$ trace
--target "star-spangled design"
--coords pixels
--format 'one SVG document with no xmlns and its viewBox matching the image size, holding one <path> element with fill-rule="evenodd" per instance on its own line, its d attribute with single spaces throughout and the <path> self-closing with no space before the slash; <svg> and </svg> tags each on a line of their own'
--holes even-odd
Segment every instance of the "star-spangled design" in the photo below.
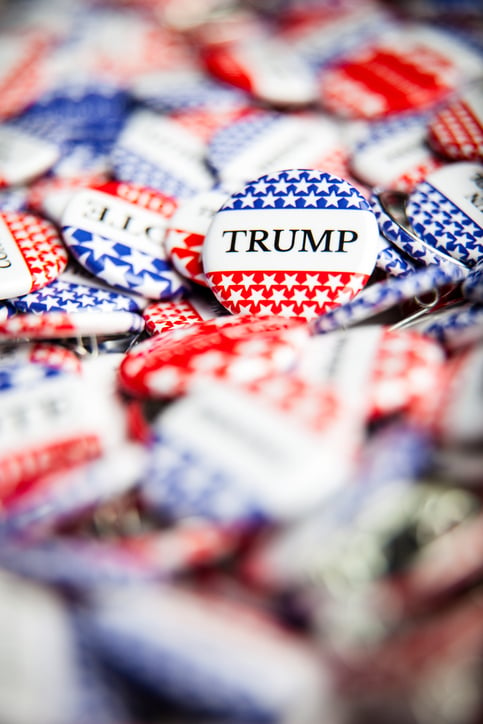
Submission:
<svg viewBox="0 0 483 724">
<path fill-rule="evenodd" d="M 1 216 L 26 263 L 32 280 L 31 291 L 39 289 L 56 279 L 67 265 L 68 255 L 56 229 L 50 222 L 34 215 L 17 212 L 3 212 Z"/>
<path fill-rule="evenodd" d="M 30 349 L 30 361 L 33 363 L 38 363 L 61 370 L 65 372 L 71 372 L 79 374 L 82 372 L 82 363 L 75 353 L 65 347 L 55 344 L 41 343 L 33 343 Z"/>
<path fill-rule="evenodd" d="M 471 267 L 475 262 L 470 253 L 476 249 L 479 259 L 483 258 L 483 228 L 470 218 L 454 203 L 440 192 L 428 181 L 424 181 L 416 187 L 409 197 L 407 207 L 407 214 L 416 234 L 427 244 L 436 248 Z"/>
<path fill-rule="evenodd" d="M 222 177 L 225 166 L 242 153 L 252 144 L 270 132 L 283 116 L 275 113 L 257 111 L 250 113 L 247 117 L 237 120 L 214 134 L 207 148 L 207 161 Z"/>
<path fill-rule="evenodd" d="M 406 276 L 397 278 L 393 277 L 365 288 L 349 302 L 330 310 L 312 322 L 314 330 L 319 333 L 323 333 L 355 324 L 370 318 L 397 305 L 429 292 L 435 292 L 441 287 L 461 282 L 466 276 L 465 272 L 456 265 L 446 268 L 431 265 L 417 270 Z"/>
<path fill-rule="evenodd" d="M 168 261 L 148 255 L 147 253 L 135 250 L 123 243 L 113 241 L 102 236 L 71 226 L 65 226 L 63 230 L 63 236 L 70 250 L 77 260 L 90 272 L 112 286 L 134 291 L 148 298 L 159 299 L 170 298 L 183 291 L 184 285 L 182 280 Z"/>
<path fill-rule="evenodd" d="M 369 127 L 365 136 L 356 143 L 353 153 L 355 156 L 359 152 L 378 144 L 399 134 L 403 135 L 415 128 L 426 129 L 428 122 L 433 116 L 432 112 L 424 111 L 423 112 L 402 114 L 395 117 L 376 121 Z"/>
<path fill-rule="evenodd" d="M 179 301 L 164 301 L 149 305 L 143 312 L 147 332 L 152 335 L 158 334 L 177 327 L 187 326 L 203 319 L 192 304 L 187 300 Z"/>
<path fill-rule="evenodd" d="M 434 149 L 447 158 L 454 160 L 479 161 L 483 156 L 483 116 L 481 104 L 481 99 L 466 98 L 464 93 L 460 98 L 450 103 L 435 114 L 429 125 L 428 139 Z M 474 89 L 481 94 L 481 84 Z"/>
<path fill-rule="evenodd" d="M 222 523 L 253 523 L 263 520 L 266 514 L 259 502 L 247 493 L 247 487 L 233 468 L 227 469 L 220 461 L 211 459 L 204 451 L 195 449 L 182 439 L 161 433 L 157 435 L 152 447 L 152 458 L 140 492 L 149 508 L 179 518 L 195 515 Z"/>
<path fill-rule="evenodd" d="M 110 159 L 113 171 L 117 179 L 153 188 L 176 199 L 187 199 L 202 191 L 209 190 L 210 186 L 207 182 L 203 184 L 193 184 L 183 171 L 183 165 L 181 160 L 179 174 L 168 168 L 157 165 L 148 159 L 140 156 L 119 143 L 113 149 Z"/>
<path fill-rule="evenodd" d="M 169 330 L 138 345 L 127 354 L 120 367 L 120 380 L 124 389 L 136 395 L 167 398 L 185 394 L 196 380 L 207 376 L 218 379 L 231 379 L 248 381 L 286 370 L 294 363 L 309 333 L 306 325 L 295 320 L 283 319 L 279 317 L 227 316 L 201 321 L 194 321 L 188 326 Z M 247 347 L 247 340 L 257 339 L 258 345 Z"/>
<path fill-rule="evenodd" d="M 348 210 L 366 210 L 371 209 L 364 197 L 346 181 L 327 172 L 318 171 L 314 174 L 307 170 L 301 170 L 298 178 L 291 178 L 291 171 L 283 171 L 260 177 L 266 184 L 267 191 L 262 193 L 255 191 L 261 179 L 247 183 L 241 191 L 232 195 L 221 208 L 219 213 L 231 210 L 272 209 L 293 208 L 302 209 L 315 208 L 319 209 L 334 208 Z"/>
<path fill-rule="evenodd" d="M 385 239 L 406 254 L 419 265 L 434 265 L 443 268 L 457 266 L 453 256 L 444 249 L 437 248 L 427 240 L 410 234 L 384 211 L 377 197 L 373 195 L 369 201 L 375 214 L 381 233 Z M 410 271 L 406 261 L 400 256 L 398 265 L 404 268 L 404 273 Z M 385 258 L 389 259 L 389 255 L 396 262 L 390 246 L 386 246 L 384 250 Z M 402 273 L 397 275 L 402 277 Z M 382 262 L 382 258 L 378 265 Z"/>
<path fill-rule="evenodd" d="M 227 282 L 227 275 L 221 272 L 211 272 L 206 274 L 211 288 L 218 300 L 231 312 L 235 314 L 239 313 L 262 314 L 270 310 L 269 314 L 313 319 L 339 304 L 338 298 L 342 291 L 348 296 L 343 299 L 351 298 L 364 286 L 368 279 L 368 275 L 352 272 L 331 273 L 325 272 L 294 272 L 266 270 L 251 272 L 248 281 L 246 272 L 231 272 L 229 276 L 231 281 Z"/>
<path fill-rule="evenodd" d="M 139 311 L 139 305 L 135 299 L 114 290 L 108 290 L 78 283 L 65 281 L 59 278 L 41 289 L 11 300 L 11 304 L 15 307 L 16 311 L 24 313 L 31 312 L 35 313 L 52 312 L 71 312 L 86 309 L 93 309 L 107 311 L 130 311 L 135 312 Z"/>
</svg>

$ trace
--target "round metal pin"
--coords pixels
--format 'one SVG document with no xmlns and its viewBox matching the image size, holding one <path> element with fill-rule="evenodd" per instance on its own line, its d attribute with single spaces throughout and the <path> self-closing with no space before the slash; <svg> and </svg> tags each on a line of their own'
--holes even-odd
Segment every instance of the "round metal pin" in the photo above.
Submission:
<svg viewBox="0 0 483 724">
<path fill-rule="evenodd" d="M 309 333 L 308 327 L 299 321 L 274 317 L 255 317 L 247 315 L 237 315 L 211 319 L 192 324 L 186 327 L 165 332 L 141 343 L 128 352 L 119 369 L 120 384 L 124 390 L 136 396 L 160 398 L 170 398 L 183 394 L 200 379 L 207 377 L 242 382 L 252 381 L 279 371 L 285 371 L 295 363 L 300 349 L 307 341 Z"/>
<path fill-rule="evenodd" d="M 205 238 L 202 254 L 204 271 L 210 287 L 220 303 L 233 313 L 271 314 L 311 319 L 355 296 L 368 281 L 376 263 L 379 232 L 375 216 L 364 198 L 349 182 L 319 170 L 293 169 L 274 173 L 251 181 L 228 199 L 215 216 Z"/>
<path fill-rule="evenodd" d="M 166 258 L 163 242 L 167 227 L 167 221 L 176 208 L 176 201 L 151 189 L 126 183 L 110 182 L 99 187 L 82 189 L 72 196 L 62 215 L 63 237 L 69 249 L 81 265 L 96 276 L 113 286 L 133 291 L 148 298 L 157 299 L 172 297 L 183 290 L 183 282 Z"/>
<path fill-rule="evenodd" d="M 185 130 L 180 124 L 152 111 L 138 110 L 131 114 L 115 145 L 111 157 L 112 168 L 116 177 L 120 180 L 151 187 L 177 199 L 186 198 L 200 192 L 209 190 L 214 184 L 213 176 L 204 163 L 205 145 L 196 135 Z"/>
<path fill-rule="evenodd" d="M 0 299 L 8 299 L 29 293 L 45 286 L 58 277 L 67 265 L 67 252 L 54 226 L 49 222 L 37 216 L 19 212 L 2 212 L 0 216 Z"/>
<path fill-rule="evenodd" d="M 208 145 L 207 158 L 211 166 L 215 169 L 223 183 L 233 188 L 234 184 L 241 184 L 263 175 L 290 168 L 319 169 L 346 178 L 350 178 L 346 152 L 339 126 L 328 116 L 320 114 L 291 115 L 258 110 L 253 110 L 219 130 L 213 137 Z"/>
<path fill-rule="evenodd" d="M 438 110 L 429 123 L 428 134 L 429 143 L 439 153 L 452 160 L 482 161 L 483 155 L 483 83 L 480 81 L 470 85 L 453 98 L 442 108 Z"/>
<path fill-rule="evenodd" d="M 406 208 L 407 216 L 414 231 L 424 242 L 452 256 L 469 267 L 474 266 L 483 256 L 483 165 L 470 162 L 459 162 L 445 166 L 429 175 L 424 181 L 416 186 L 409 196 Z"/>
<path fill-rule="evenodd" d="M 466 265 L 417 236 L 412 229 L 407 217 L 406 208 L 409 196 L 405 193 L 395 190 L 379 190 L 375 189 L 370 199 L 370 203 L 375 215 L 382 234 L 389 242 L 399 249 L 418 265 L 433 265 L 444 268 L 457 266 L 463 271 L 467 270 Z"/>
</svg>

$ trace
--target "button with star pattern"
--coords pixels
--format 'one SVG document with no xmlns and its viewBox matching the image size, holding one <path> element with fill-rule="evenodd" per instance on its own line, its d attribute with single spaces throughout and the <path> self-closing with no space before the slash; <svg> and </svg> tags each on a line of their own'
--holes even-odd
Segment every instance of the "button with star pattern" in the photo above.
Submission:
<svg viewBox="0 0 483 724">
<path fill-rule="evenodd" d="M 17 312 L 25 313 L 64 312 L 73 312 L 89 309 L 95 311 L 124 311 L 137 312 L 140 308 L 135 298 L 124 294 L 116 290 L 85 283 L 81 283 L 60 277 L 41 289 L 23 296 L 10 300 L 10 304 L 14 307 Z"/>
<path fill-rule="evenodd" d="M 148 110 L 137 110 L 131 114 L 112 151 L 111 162 L 115 176 L 120 180 L 151 187 L 177 199 L 190 197 L 196 193 L 209 190 L 214 182 L 212 175 L 204 163 L 205 144 L 194 132 L 187 131 L 179 124 L 169 118 Z"/>
<path fill-rule="evenodd" d="M 151 189 L 121 182 L 109 182 L 101 186 L 80 190 L 71 198 L 62 216 L 63 237 L 72 254 L 84 268 L 110 285 L 133 291 L 148 298 L 159 299 L 173 296 L 183 288 L 182 281 L 167 259 L 163 243 L 167 227 L 167 220 L 177 206 L 173 199 Z"/>
<path fill-rule="evenodd" d="M 202 252 L 204 271 L 210 287 L 220 303 L 233 313 L 270 314 L 311 319 L 352 298 L 364 287 L 373 271 L 378 253 L 379 232 L 375 216 L 364 198 L 349 182 L 325 172 L 295 169 L 264 176 L 250 182 L 228 199 L 215 216 L 206 236 Z"/>
<path fill-rule="evenodd" d="M 457 266 L 463 271 L 467 270 L 467 266 L 418 237 L 412 230 L 406 216 L 405 209 L 408 197 L 406 193 L 395 190 L 389 190 L 379 191 L 375 190 L 370 199 L 370 203 L 376 217 L 382 235 L 390 245 L 398 249 L 417 265 L 434 265 L 449 268 Z"/>
<path fill-rule="evenodd" d="M 0 299 L 8 299 L 29 293 L 45 286 L 55 279 L 66 268 L 68 256 L 57 231 L 51 223 L 37 216 L 19 212 L 2 212 L 0 216 Z"/>
<path fill-rule="evenodd" d="M 289 369 L 294 365 L 302 348 L 307 343 L 309 328 L 298 320 L 275 317 L 255 317 L 248 315 L 235 315 L 201 321 L 180 329 L 173 329 L 143 342 L 127 353 L 119 368 L 120 384 L 125 391 L 139 397 L 169 398 L 184 394 L 199 380 L 205 378 L 227 379 L 232 382 L 247 383 Z"/>
<path fill-rule="evenodd" d="M 291 115 L 257 110 L 246 114 L 221 128 L 213 137 L 208 145 L 207 159 L 225 185 L 241 184 L 264 174 L 291 168 L 320 169 L 348 179 L 349 174 L 347 159 L 339 126 L 328 116 L 321 114 Z"/>
<path fill-rule="evenodd" d="M 466 88 L 436 113 L 429 124 L 428 131 L 428 141 L 436 151 L 451 160 L 458 160 L 477 161 L 483 159 L 483 82 L 481 81 Z"/>
<path fill-rule="evenodd" d="M 468 266 L 474 266 L 483 256 L 483 165 L 471 162 L 459 162 L 445 166 L 429 175 L 425 180 L 416 186 L 409 196 L 406 209 L 407 216 L 415 232 L 424 242 L 450 255 Z"/>
</svg>

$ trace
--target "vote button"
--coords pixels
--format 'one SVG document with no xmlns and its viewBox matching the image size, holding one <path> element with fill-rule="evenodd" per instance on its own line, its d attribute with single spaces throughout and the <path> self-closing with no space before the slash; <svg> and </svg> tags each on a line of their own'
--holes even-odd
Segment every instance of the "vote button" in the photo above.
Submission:
<svg viewBox="0 0 483 724">
<path fill-rule="evenodd" d="M 133 184 L 112 181 L 100 185 L 78 190 L 69 201 L 62 216 L 62 231 L 64 240 L 73 256 L 86 270 L 108 284 L 153 299 L 171 298 L 184 288 L 181 279 L 167 259 L 163 243 L 169 219 L 176 209 L 175 200 L 155 190 Z"/>
<path fill-rule="evenodd" d="M 232 194 L 215 215 L 206 235 L 202 250 L 203 268 L 209 285 L 220 303 L 231 312 L 312 319 L 351 299 L 365 286 L 375 266 L 378 250 L 379 233 L 376 218 L 367 202 L 357 189 L 345 180 L 321 170 L 280 170 L 249 182 L 238 192 Z"/>
</svg>

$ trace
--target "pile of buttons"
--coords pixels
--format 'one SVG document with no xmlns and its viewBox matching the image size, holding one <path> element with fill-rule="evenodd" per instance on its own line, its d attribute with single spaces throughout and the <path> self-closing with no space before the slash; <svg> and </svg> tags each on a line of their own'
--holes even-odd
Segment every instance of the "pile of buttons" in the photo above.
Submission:
<svg viewBox="0 0 483 724">
<path fill-rule="evenodd" d="M 478 724 L 483 718 L 483 17 L 473 0 L 391 3 L 372 0 L 20 0 L 0 3 L 0 719 L 7 724 L 232 724 Z"/>
</svg>

